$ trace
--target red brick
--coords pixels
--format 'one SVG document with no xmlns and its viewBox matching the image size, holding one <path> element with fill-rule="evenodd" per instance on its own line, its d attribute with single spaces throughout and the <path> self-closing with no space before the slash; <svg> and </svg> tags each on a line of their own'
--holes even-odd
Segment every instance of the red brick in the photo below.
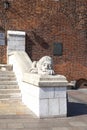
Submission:
<svg viewBox="0 0 87 130">
<path fill-rule="evenodd" d="M 5 15 L 7 19 L 5 26 L 7 30 L 22 30 L 26 32 L 27 33 L 26 42 L 26 51 L 31 58 L 33 60 L 37 60 L 41 58 L 41 57 L 45 55 L 49 55 L 53 57 L 54 63 L 54 67 L 56 71 L 56 73 L 60 73 L 65 75 L 68 79 L 69 80 L 81 78 L 83 77 L 87 79 L 87 43 L 86 24 L 87 0 L 78 0 L 74 1 L 74 0 L 59 1 L 50 0 L 45 1 L 37 0 L 18 0 L 14 2 L 14 0 L 12 1 L 9 0 L 10 4 L 10 8 L 7 11 Z M 61 56 L 54 56 L 53 53 L 53 45 L 55 42 L 59 42 L 63 43 L 63 55 Z M 3 15 L 1 15 L 0 20 L 0 26 L 4 26 L 3 21 Z M 0 3 L 0 14 L 3 9 Z M 7 59 L 5 55 L 4 61 L 5 63 Z M 1 55 L 0 61 L 2 61 L 3 57 Z M 4 52 L 6 56 L 5 50 Z"/>
</svg>

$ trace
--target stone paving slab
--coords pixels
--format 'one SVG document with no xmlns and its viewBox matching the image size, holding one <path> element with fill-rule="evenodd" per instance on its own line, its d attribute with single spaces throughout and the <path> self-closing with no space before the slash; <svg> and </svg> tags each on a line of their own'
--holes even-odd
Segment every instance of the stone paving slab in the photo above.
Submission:
<svg viewBox="0 0 87 130">
<path fill-rule="evenodd" d="M 77 127 L 80 130 L 87 130 L 87 115 L 83 116 L 85 115 L 73 116 L 75 117 L 62 118 L 58 118 L 44 119 L 40 119 L 29 116 L 29 115 L 26 116 L 22 115 L 20 116 L 16 115 L 18 116 L 14 115 L 8 116 L 3 115 L 5 116 L 0 116 L 0 130 L 77 130 Z M 85 120 L 86 118 L 86 122 Z"/>
</svg>

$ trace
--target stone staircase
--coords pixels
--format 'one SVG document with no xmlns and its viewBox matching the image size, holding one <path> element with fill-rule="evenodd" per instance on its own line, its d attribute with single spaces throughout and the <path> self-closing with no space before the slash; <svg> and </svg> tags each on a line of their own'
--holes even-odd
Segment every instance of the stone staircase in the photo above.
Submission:
<svg viewBox="0 0 87 130">
<path fill-rule="evenodd" d="M 10 102 L 14 100 L 15 101 L 19 101 L 21 98 L 21 93 L 19 89 L 18 84 L 14 73 L 15 72 L 6 70 L 4 71 L 0 70 L 0 102 L 4 102 L 8 100 Z"/>
<path fill-rule="evenodd" d="M 15 73 L 13 71 L 11 66 L 9 70 L 9 66 L 5 65 L 0 65 L 0 115 L 17 115 L 24 114 L 22 115 L 27 114 L 31 113 L 30 112 L 30 110 L 22 103 L 21 98 L 22 100 L 21 96 L 21 92 L 19 88 L 18 83 L 16 79 Z"/>
</svg>

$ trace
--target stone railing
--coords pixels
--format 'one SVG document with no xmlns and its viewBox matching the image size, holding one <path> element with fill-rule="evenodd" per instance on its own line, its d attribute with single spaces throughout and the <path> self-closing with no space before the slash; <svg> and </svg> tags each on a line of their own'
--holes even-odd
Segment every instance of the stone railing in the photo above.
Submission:
<svg viewBox="0 0 87 130">
<path fill-rule="evenodd" d="M 18 80 L 20 87 L 22 95 L 22 100 L 24 103 L 26 105 L 34 112 L 36 116 L 40 118 L 51 117 L 66 117 L 67 115 L 67 90 L 68 82 L 65 76 L 59 75 L 55 75 L 41 74 L 43 73 L 39 74 L 38 73 L 34 71 L 35 73 L 30 72 L 31 69 L 29 68 L 32 68 L 32 63 L 30 59 L 26 58 L 23 58 L 26 56 L 22 56 L 22 54 L 27 55 L 24 53 L 20 54 L 20 57 L 17 53 L 13 53 L 13 55 L 9 55 L 9 62 L 13 64 L 13 70 L 16 71 L 17 71 L 16 74 L 18 78 Z M 25 59 L 27 60 L 29 61 L 25 61 Z M 38 68 L 33 68 L 36 69 Z M 12 61 L 13 59 L 13 63 Z M 19 59 L 20 58 L 22 59 Z"/>
<path fill-rule="evenodd" d="M 16 51 L 9 53 L 8 58 L 9 65 L 10 64 L 14 65 L 13 66 L 13 71 L 15 72 L 19 85 L 20 87 L 21 85 L 24 73 L 29 72 L 30 67 L 31 69 L 32 62 L 30 58 L 28 56 L 26 52 L 22 51 Z"/>
</svg>

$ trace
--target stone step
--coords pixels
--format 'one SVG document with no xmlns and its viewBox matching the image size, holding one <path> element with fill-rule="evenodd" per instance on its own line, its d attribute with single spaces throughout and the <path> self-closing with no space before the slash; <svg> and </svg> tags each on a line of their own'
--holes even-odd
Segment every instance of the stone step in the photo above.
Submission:
<svg viewBox="0 0 87 130">
<path fill-rule="evenodd" d="M 0 75 L 7 74 L 11 74 L 9 75 L 14 74 L 16 74 L 12 71 L 0 71 Z"/>
<path fill-rule="evenodd" d="M 18 85 L 14 85 L 10 84 L 8 85 L 0 85 L 0 89 L 19 89 L 19 86 Z"/>
<path fill-rule="evenodd" d="M 6 100 L 4 99 L 12 99 L 10 100 L 14 99 L 12 100 L 21 98 L 21 93 L 10 93 L 8 94 L 0 94 L 0 101 L 2 99 Z"/>
<path fill-rule="evenodd" d="M 0 71 L 0 104 L 4 103 L 3 104 L 3 105 L 6 104 L 10 105 L 16 103 L 14 104 L 18 103 L 17 104 L 21 101 L 22 98 L 21 97 L 21 92 L 19 88 L 17 80 L 15 74 L 10 67 L 10 71 L 9 72 L 9 67 L 5 66 L 2 65 L 0 68 L 1 68 Z M 14 109 L 15 111 L 15 106 Z"/>
<path fill-rule="evenodd" d="M 17 77 L 13 74 L 0 74 L 0 78 L 3 77 L 7 77 L 5 78 L 10 77 Z"/>
<path fill-rule="evenodd" d="M 6 107 L 12 107 L 10 108 L 15 109 L 15 105 L 17 109 L 18 108 L 20 108 L 18 107 L 23 108 L 27 107 L 20 101 L 18 102 L 14 100 L 13 102 L 10 102 L 8 98 L 9 104 L 8 102 L 6 103 L 1 102 L 0 104 L 0 108 L 6 109 Z"/>
<path fill-rule="evenodd" d="M 8 105 L 11 104 L 18 103 L 22 102 L 22 101 L 21 97 L 12 99 L 8 98 L 0 99 L 0 104 L 3 103 L 3 105 L 8 104 Z"/>
<path fill-rule="evenodd" d="M 0 94 L 6 94 L 15 93 L 19 93 L 22 92 L 18 89 L 0 89 Z"/>
<path fill-rule="evenodd" d="M 9 74 L 4 73 L 6 74 L 2 73 L 1 72 L 0 77 L 16 77 L 15 74 L 7 73 Z"/>
<path fill-rule="evenodd" d="M 9 64 L 0 64 L 0 71 L 13 71 L 13 65 Z"/>
<path fill-rule="evenodd" d="M 17 85 L 18 84 L 17 81 L 2 81 L 1 80 L 0 85 Z"/>
<path fill-rule="evenodd" d="M 34 115 L 32 116 L 37 117 L 29 110 L 30 109 L 26 107 L 22 102 L 18 102 L 18 103 L 14 101 L 12 102 L 14 103 L 0 103 L 0 115 L 4 117 L 2 118 L 6 118 L 7 119 L 10 114 L 12 118 L 13 115 L 19 115 L 17 116 L 22 115 L 24 116 L 25 115 L 29 116 L 27 115 Z M 15 106 L 16 106 L 16 107 L 15 108 Z M 6 115 L 6 116 L 5 117 L 5 115 Z"/>
<path fill-rule="evenodd" d="M 15 74 L 12 70 L 12 72 L 3 72 L 5 73 L 1 72 L 0 71 L 0 76 L 15 76 Z"/>
<path fill-rule="evenodd" d="M 2 77 L 0 77 L 0 82 L 3 81 L 10 81 L 8 80 L 12 81 L 11 80 L 15 81 L 16 79 L 16 77 L 10 77 L 6 76 L 8 77 L 4 76 Z"/>
</svg>

